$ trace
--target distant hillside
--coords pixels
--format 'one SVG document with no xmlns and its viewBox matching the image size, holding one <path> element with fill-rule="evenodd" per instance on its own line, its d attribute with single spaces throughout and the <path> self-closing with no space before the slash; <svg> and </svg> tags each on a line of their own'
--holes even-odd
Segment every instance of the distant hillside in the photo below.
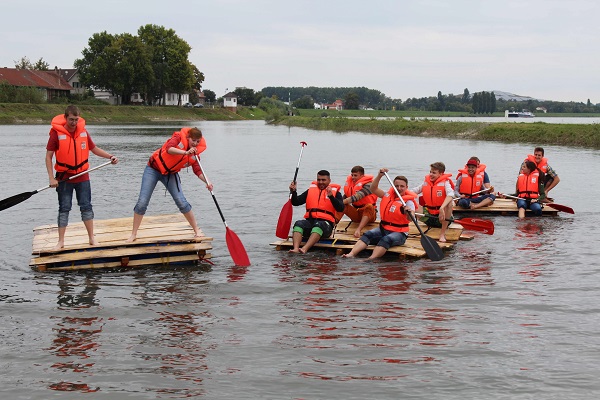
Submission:
<svg viewBox="0 0 600 400">
<path fill-rule="evenodd" d="M 533 98 L 528 96 L 524 96 L 518 95 L 512 93 L 496 90 L 491 91 L 494 93 L 497 100 L 500 99 L 507 101 L 530 101 L 528 100 L 537 101 L 543 101 L 545 100 Z"/>
</svg>

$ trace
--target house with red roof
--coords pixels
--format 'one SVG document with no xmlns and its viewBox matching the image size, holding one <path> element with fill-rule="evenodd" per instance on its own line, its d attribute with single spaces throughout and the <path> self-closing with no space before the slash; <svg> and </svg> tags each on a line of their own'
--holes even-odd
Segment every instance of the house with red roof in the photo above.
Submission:
<svg viewBox="0 0 600 400">
<path fill-rule="evenodd" d="M 324 109 L 334 109 L 339 111 L 343 110 L 343 105 L 344 107 L 343 101 L 340 99 L 336 99 L 336 101 L 330 104 L 323 104 L 322 107 Z"/>
<path fill-rule="evenodd" d="M 19 87 L 32 87 L 43 91 L 45 100 L 49 101 L 56 98 L 68 96 L 73 88 L 60 74 L 55 71 L 48 71 L 8 68 L 0 68 L 0 82 Z"/>
</svg>

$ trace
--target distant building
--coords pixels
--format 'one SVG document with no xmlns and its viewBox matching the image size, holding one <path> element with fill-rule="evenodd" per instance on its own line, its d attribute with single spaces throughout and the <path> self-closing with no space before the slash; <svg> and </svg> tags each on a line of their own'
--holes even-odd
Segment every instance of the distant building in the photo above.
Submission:
<svg viewBox="0 0 600 400">
<path fill-rule="evenodd" d="M 545 107 L 541 106 L 537 107 L 536 106 L 536 111 L 542 111 L 543 113 L 547 113 L 547 109 Z"/>
<path fill-rule="evenodd" d="M 230 110 L 235 112 L 237 109 L 237 99 L 238 99 L 237 95 L 233 92 L 229 92 L 223 96 L 224 107 L 230 109 Z"/>
<path fill-rule="evenodd" d="M 60 74 L 54 71 L 46 71 L 10 68 L 0 68 L 0 82 L 4 82 L 10 85 L 18 87 L 29 87 L 36 88 L 43 92 L 44 98 L 47 102 L 56 98 L 68 96 L 73 88 Z"/>
<path fill-rule="evenodd" d="M 85 87 L 80 83 L 79 78 L 78 70 L 73 68 L 71 69 L 61 69 L 55 66 L 54 72 L 58 74 L 74 88 L 69 92 L 73 95 L 83 95 L 85 92 Z"/>
<path fill-rule="evenodd" d="M 343 110 L 344 103 L 343 102 L 341 99 L 337 99 L 336 101 L 330 104 L 322 104 L 322 108 L 325 109 L 334 109 L 339 111 Z"/>
</svg>

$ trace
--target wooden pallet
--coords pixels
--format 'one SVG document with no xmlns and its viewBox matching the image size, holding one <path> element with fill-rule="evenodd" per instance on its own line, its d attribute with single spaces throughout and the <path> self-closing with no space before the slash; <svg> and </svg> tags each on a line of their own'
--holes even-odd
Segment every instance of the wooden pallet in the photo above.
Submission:
<svg viewBox="0 0 600 400">
<path fill-rule="evenodd" d="M 359 224 L 343 218 L 337 225 L 332 237 L 327 239 L 322 239 L 313 246 L 320 249 L 332 249 L 339 255 L 349 252 L 358 240 L 352 235 Z M 411 223 L 408 238 L 403 246 L 394 246 L 388 249 L 386 253 L 396 254 L 401 258 L 409 257 L 412 258 L 421 258 L 427 255 L 420 242 L 420 235 L 418 229 Z M 463 228 L 460 224 L 452 223 L 446 233 L 447 242 L 443 243 L 437 242 L 444 251 L 451 249 L 458 240 L 471 240 L 474 236 L 462 234 Z M 270 243 L 278 250 L 282 250 L 292 248 L 293 244 L 290 238 Z M 439 239 L 440 232 L 440 228 L 431 228 L 425 233 L 430 237 L 436 240 Z M 363 233 L 378 226 L 378 222 L 366 225 Z M 364 252 L 372 251 L 376 246 L 370 244 Z M 422 223 L 420 225 L 425 232 L 428 228 Z"/>
<path fill-rule="evenodd" d="M 518 209 L 514 200 L 497 198 L 492 205 L 486 207 L 482 207 L 474 210 L 461 208 L 455 205 L 453 208 L 453 213 L 457 214 L 468 213 L 482 213 L 486 214 L 509 215 L 518 215 Z M 557 215 L 559 211 L 547 205 L 545 205 L 542 210 L 542 214 L 553 216 Z M 525 214 L 531 214 L 531 210 L 527 210 Z"/>
<path fill-rule="evenodd" d="M 34 228 L 34 234 L 32 250 L 33 257 L 30 263 L 32 267 L 41 271 L 56 271 L 124 267 L 137 267 L 149 265 L 164 265 L 168 266 L 185 263 L 189 264 L 210 257 L 211 244 L 212 238 L 204 236 L 193 238 L 194 232 L 181 214 L 166 215 L 145 217 L 140 227 L 136 241 L 132 243 L 126 243 L 132 229 L 132 217 L 94 221 L 94 232 L 99 245 L 93 246 L 89 245 L 87 232 L 82 222 L 71 224 L 66 231 L 64 248 L 58 251 L 52 251 L 58 240 L 57 225 L 45 225 Z"/>
</svg>

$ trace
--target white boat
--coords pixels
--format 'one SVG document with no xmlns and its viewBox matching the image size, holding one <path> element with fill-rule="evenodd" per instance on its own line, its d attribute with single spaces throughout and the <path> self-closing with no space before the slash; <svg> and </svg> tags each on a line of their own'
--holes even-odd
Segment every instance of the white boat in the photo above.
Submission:
<svg viewBox="0 0 600 400">
<path fill-rule="evenodd" d="M 519 111 L 513 111 L 505 110 L 505 117 L 508 118 L 531 118 L 535 117 L 535 115 L 529 111 L 524 109 L 525 110 Z"/>
</svg>

